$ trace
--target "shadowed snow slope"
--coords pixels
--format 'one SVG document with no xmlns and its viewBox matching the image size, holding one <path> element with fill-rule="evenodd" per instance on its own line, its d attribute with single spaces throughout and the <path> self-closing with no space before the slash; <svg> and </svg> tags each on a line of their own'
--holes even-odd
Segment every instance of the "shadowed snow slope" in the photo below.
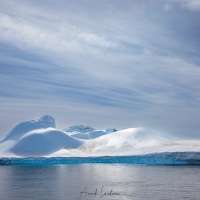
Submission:
<svg viewBox="0 0 200 200">
<path fill-rule="evenodd" d="M 57 151 L 61 149 L 71 149 L 80 147 L 83 143 L 82 141 L 74 138 L 66 134 L 65 132 L 59 131 L 53 128 L 49 128 L 45 129 L 41 129 L 35 130 L 29 132 L 18 140 L 11 148 L 10 151 L 16 155 L 25 156 L 39 156 L 48 155 Z"/>
<path fill-rule="evenodd" d="M 43 128 L 47 128 L 51 127 L 55 128 L 56 127 L 55 120 L 52 116 L 46 115 L 45 115 L 40 118 L 33 120 L 22 122 L 12 129 L 4 139 L 3 141 L 10 140 L 17 140 L 25 134 L 30 131 Z"/>
<path fill-rule="evenodd" d="M 110 149 L 108 150 L 121 149 L 125 149 L 129 148 L 134 149 L 156 146 L 173 143 L 172 142 L 172 140 L 168 138 L 162 136 L 147 129 L 143 128 L 129 128 L 131 129 L 127 129 L 111 133 L 95 139 L 90 141 L 86 147 L 86 149 L 90 149 L 94 151 L 102 150 L 104 151 Z"/>
</svg>

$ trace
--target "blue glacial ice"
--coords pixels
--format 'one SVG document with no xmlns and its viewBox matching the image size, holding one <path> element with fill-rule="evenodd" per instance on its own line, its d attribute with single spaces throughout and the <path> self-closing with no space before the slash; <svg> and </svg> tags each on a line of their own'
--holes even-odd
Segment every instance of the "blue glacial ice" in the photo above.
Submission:
<svg viewBox="0 0 200 200">
<path fill-rule="evenodd" d="M 155 153 L 142 155 L 126 156 L 111 156 L 89 157 L 38 157 L 32 158 L 34 157 L 20 158 L 0 158 L 0 165 L 39 165 L 43 166 L 47 165 L 70 164 L 123 164 L 146 165 L 200 165 L 200 152 L 165 152 L 161 153 Z"/>
</svg>

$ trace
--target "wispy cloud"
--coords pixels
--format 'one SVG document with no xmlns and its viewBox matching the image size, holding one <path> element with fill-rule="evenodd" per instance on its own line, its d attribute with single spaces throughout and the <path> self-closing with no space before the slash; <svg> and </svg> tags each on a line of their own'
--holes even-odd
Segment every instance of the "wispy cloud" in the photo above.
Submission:
<svg viewBox="0 0 200 200">
<path fill-rule="evenodd" d="M 200 0 L 173 0 L 171 1 L 176 1 L 182 4 L 183 7 L 189 9 L 193 11 L 199 11 L 200 9 Z"/>
<path fill-rule="evenodd" d="M 111 41 L 105 39 L 105 38 L 92 33 L 83 33 L 75 27 L 71 26 L 66 27 L 66 26 L 56 30 L 56 32 L 47 30 L 43 28 L 43 29 L 34 25 L 31 25 L 25 22 L 21 22 L 7 15 L 0 13 L 0 20 L 1 42 L 6 42 L 12 44 L 14 44 L 20 48 L 27 49 L 35 51 L 40 50 L 50 50 L 54 52 L 73 53 L 84 53 L 86 48 L 88 53 L 95 53 L 98 49 L 117 48 L 118 44 Z"/>
<path fill-rule="evenodd" d="M 124 128 L 132 126 L 147 126 L 175 133 L 186 133 L 194 125 L 192 132 L 196 134 L 196 128 L 199 127 L 196 118 L 200 117 L 196 111 L 199 105 L 200 92 L 199 27 L 199 14 L 191 12 L 192 5 L 198 8 L 198 1 L 183 1 L 184 3 L 176 1 L 128 1 L 114 0 L 109 3 L 105 1 L 66 1 L 60 0 L 55 4 L 51 1 L 45 3 L 28 0 L 29 1 L 13 1 L 0 1 L 0 74 L 1 94 L 0 119 L 4 122 L 4 116 L 11 116 L 6 125 L 1 127 L 2 131 L 10 129 L 11 123 L 19 121 L 17 116 L 21 109 L 25 118 L 47 113 L 54 115 L 60 121 L 60 126 L 64 128 L 65 123 L 85 123 L 98 127 L 109 126 L 108 122 L 117 128 Z M 185 125 L 180 127 L 181 122 Z"/>
</svg>

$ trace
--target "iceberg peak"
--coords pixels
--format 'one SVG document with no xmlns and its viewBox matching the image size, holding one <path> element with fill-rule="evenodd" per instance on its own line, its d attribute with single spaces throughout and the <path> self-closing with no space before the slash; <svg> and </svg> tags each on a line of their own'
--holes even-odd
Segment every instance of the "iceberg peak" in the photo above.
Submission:
<svg viewBox="0 0 200 200">
<path fill-rule="evenodd" d="M 49 115 L 45 115 L 37 119 L 32 120 L 19 123 L 19 124 L 12 129 L 4 139 L 3 141 L 8 140 L 17 140 L 27 133 L 28 132 L 34 130 L 43 128 L 47 128 L 51 127 L 52 128 L 56 128 L 55 118 Z"/>
<path fill-rule="evenodd" d="M 42 124 L 48 128 L 49 127 L 56 128 L 55 118 L 49 115 L 43 115 L 43 116 L 34 120 L 31 120 L 32 123 L 37 123 Z"/>
</svg>

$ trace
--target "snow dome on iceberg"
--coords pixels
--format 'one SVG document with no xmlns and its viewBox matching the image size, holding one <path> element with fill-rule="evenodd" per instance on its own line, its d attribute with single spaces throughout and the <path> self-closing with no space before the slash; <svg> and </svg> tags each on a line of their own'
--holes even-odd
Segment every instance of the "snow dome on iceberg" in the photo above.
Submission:
<svg viewBox="0 0 200 200">
<path fill-rule="evenodd" d="M 39 156 L 48 155 L 53 153 L 61 149 L 72 149 L 80 147 L 83 143 L 82 141 L 74 138 L 66 134 L 65 132 L 59 131 L 53 128 L 45 128 L 47 129 L 42 129 L 34 130 L 29 132 L 18 140 L 11 148 L 10 151 L 16 155 L 25 156 Z"/>
<path fill-rule="evenodd" d="M 90 141 L 85 148 L 94 151 L 101 151 L 108 152 L 113 150 L 117 150 L 130 149 L 130 150 L 143 148 L 159 146 L 167 144 L 171 144 L 173 141 L 169 138 L 163 136 L 145 128 L 128 128 L 130 129 L 126 129 L 108 134 L 95 139 Z"/>
<path fill-rule="evenodd" d="M 30 131 L 43 128 L 50 128 L 48 127 L 56 128 L 55 118 L 52 118 L 54 117 L 47 115 L 45 115 L 41 117 L 40 118 L 28 121 L 22 122 L 20 123 L 11 130 L 8 134 L 3 141 L 10 140 L 17 140 L 25 134 Z"/>
</svg>

